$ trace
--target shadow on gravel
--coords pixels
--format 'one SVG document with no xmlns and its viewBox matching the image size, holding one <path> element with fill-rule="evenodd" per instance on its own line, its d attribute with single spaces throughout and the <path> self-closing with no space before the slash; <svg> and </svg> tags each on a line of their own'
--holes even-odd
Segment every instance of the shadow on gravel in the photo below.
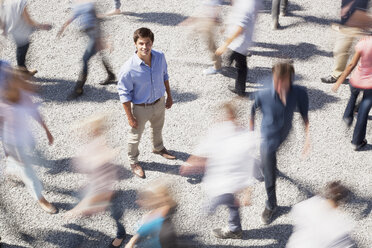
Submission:
<svg viewBox="0 0 372 248">
<path fill-rule="evenodd" d="M 315 194 L 309 187 L 298 181 L 291 178 L 282 172 L 278 170 L 278 177 L 282 178 L 288 181 L 292 184 L 296 186 L 306 197 L 307 198 L 313 197 Z"/>
<path fill-rule="evenodd" d="M 0 243 L 0 247 L 3 248 L 27 248 L 23 246 L 14 245 L 11 245 L 4 243 Z"/>
<path fill-rule="evenodd" d="M 123 12 L 123 15 L 126 15 L 136 17 L 139 22 L 148 23 L 155 23 L 166 26 L 175 26 L 184 21 L 187 17 L 180 14 L 175 13 L 157 12 L 136 13 L 134 12 Z"/>
<path fill-rule="evenodd" d="M 175 165 L 163 164 L 155 162 L 141 162 L 142 168 L 146 171 L 155 171 L 162 172 L 168 174 L 179 175 L 179 171 L 180 165 Z"/>
<path fill-rule="evenodd" d="M 63 102 L 67 102 L 67 97 L 72 91 L 75 85 L 76 81 L 67 80 L 65 79 L 55 78 L 35 77 L 34 79 L 38 84 L 40 92 L 41 97 L 47 101 Z M 91 102 L 105 102 L 114 99 L 118 99 L 118 95 L 115 90 L 115 92 L 110 92 L 105 88 L 111 86 L 102 86 L 95 82 L 93 78 L 88 78 L 87 83 L 84 87 L 84 94 L 75 101 L 71 101 L 74 102 L 86 101 Z M 49 83 L 47 84 L 41 84 L 43 83 Z"/>
<path fill-rule="evenodd" d="M 265 49 L 265 51 L 251 51 L 252 56 L 262 56 L 276 58 L 286 58 L 302 60 L 307 60 L 313 56 L 317 56 L 332 57 L 333 55 L 332 50 L 331 52 L 318 49 L 316 45 L 306 42 L 302 42 L 296 45 L 290 44 L 277 44 L 261 42 L 254 43 L 254 47 L 260 47 Z"/>
<path fill-rule="evenodd" d="M 326 106 L 326 105 L 332 103 L 337 102 L 341 99 L 340 98 L 326 93 L 321 90 L 307 87 L 307 90 L 309 98 L 309 110 L 312 111 L 316 110 L 321 109 Z"/>
<path fill-rule="evenodd" d="M 180 92 L 176 89 L 171 89 L 173 101 L 175 103 L 181 103 L 190 102 L 196 100 L 198 97 L 198 95 L 194 93 L 190 92 Z"/>
</svg>

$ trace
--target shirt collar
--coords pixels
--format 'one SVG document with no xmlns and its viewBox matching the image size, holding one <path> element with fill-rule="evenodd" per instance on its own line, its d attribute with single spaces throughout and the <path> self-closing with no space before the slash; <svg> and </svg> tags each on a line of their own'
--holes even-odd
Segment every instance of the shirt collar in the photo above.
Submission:
<svg viewBox="0 0 372 248">
<path fill-rule="evenodd" d="M 137 65 L 145 64 L 143 60 L 139 58 L 138 54 L 137 56 L 137 51 L 135 51 L 134 60 L 135 61 Z M 153 61 L 154 57 L 154 53 L 151 49 L 151 61 Z"/>
</svg>

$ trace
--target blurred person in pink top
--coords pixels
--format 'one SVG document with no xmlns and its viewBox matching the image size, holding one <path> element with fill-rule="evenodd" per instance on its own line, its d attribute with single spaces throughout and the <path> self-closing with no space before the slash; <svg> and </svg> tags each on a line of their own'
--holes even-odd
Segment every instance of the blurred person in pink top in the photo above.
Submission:
<svg viewBox="0 0 372 248">
<path fill-rule="evenodd" d="M 353 119 L 355 104 L 360 91 L 363 91 L 363 97 L 358 110 L 357 122 L 354 129 L 352 144 L 355 145 L 355 150 L 359 150 L 367 144 L 367 140 L 365 139 L 368 116 L 370 110 L 372 106 L 372 36 L 366 36 L 357 43 L 354 56 L 352 60 L 335 84 L 333 85 L 332 89 L 335 93 L 339 87 L 344 81 L 349 74 L 353 71 L 350 81 L 350 85 L 351 95 L 349 101 L 345 110 L 343 118 L 347 125 L 351 126 Z"/>
</svg>

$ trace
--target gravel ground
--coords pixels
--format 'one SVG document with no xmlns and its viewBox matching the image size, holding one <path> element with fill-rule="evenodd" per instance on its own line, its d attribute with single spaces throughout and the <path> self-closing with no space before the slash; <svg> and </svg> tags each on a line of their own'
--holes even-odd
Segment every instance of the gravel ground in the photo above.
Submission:
<svg viewBox="0 0 372 248">
<path fill-rule="evenodd" d="M 352 132 L 344 127 L 341 117 L 349 95 L 348 85 L 341 86 L 338 94 L 331 93 L 330 86 L 320 83 L 320 77 L 330 74 L 333 65 L 332 52 L 336 34 L 329 25 L 338 18 L 340 1 L 306 0 L 290 0 L 288 16 L 279 18 L 283 29 L 276 31 L 270 31 L 270 15 L 271 1 L 265 1 L 256 26 L 255 42 L 249 62 L 248 91 L 257 90 L 258 82 L 269 75 L 272 62 L 279 57 L 289 57 L 294 60 L 297 78 L 296 83 L 307 87 L 310 98 L 310 114 L 312 149 L 309 158 L 301 159 L 303 143 L 303 128 L 301 118 L 296 114 L 292 133 L 278 154 L 278 167 L 280 171 L 277 187 L 280 215 L 268 226 L 261 225 L 260 218 L 266 196 L 263 183 L 255 185 L 252 206 L 243 208 L 241 212 L 244 239 L 230 241 L 218 240 L 210 235 L 210 229 L 226 225 L 227 219 L 227 210 L 221 207 L 212 218 L 205 219 L 201 210 L 204 197 L 199 178 L 193 180 L 177 175 L 179 167 L 187 158 L 200 138 L 218 115 L 217 111 L 220 103 L 230 100 L 234 97 L 227 89 L 227 84 L 233 84 L 234 71 L 224 69 L 224 75 L 203 76 L 201 71 L 210 65 L 209 55 L 201 39 L 177 24 L 193 13 L 200 1 L 151 0 L 122 0 L 124 14 L 106 20 L 103 26 L 115 49 L 108 55 L 116 73 L 134 51 L 132 32 L 142 26 L 150 27 L 155 34 L 154 48 L 163 51 L 167 58 L 172 91 L 175 103 L 166 113 L 164 136 L 166 147 L 174 152 L 180 159 L 170 162 L 152 154 L 149 130 L 145 131 L 140 147 L 141 151 L 140 159 L 147 173 L 147 180 L 132 177 L 126 157 L 128 125 L 114 85 L 103 87 L 97 83 L 106 77 L 98 56 L 91 60 L 90 71 L 84 94 L 78 101 L 68 102 L 64 99 L 72 88 L 81 67 L 80 61 L 87 41 L 74 25 L 69 26 L 63 38 L 56 40 L 57 31 L 70 14 L 68 0 L 29 0 L 29 7 L 32 17 L 39 21 L 52 23 L 54 27 L 50 32 L 35 32 L 28 56 L 29 67 L 39 69 L 35 82 L 41 89 L 42 112 L 55 138 L 55 144 L 49 147 L 45 136 L 40 127 L 36 127 L 37 149 L 43 160 L 34 168 L 45 186 L 45 197 L 61 209 L 59 214 L 51 216 L 43 212 L 32 199 L 22 184 L 13 184 L 6 181 L 1 183 L 1 202 L 4 208 L 0 212 L 0 234 L 6 247 L 105 247 L 115 235 L 115 224 L 108 212 L 89 218 L 70 221 L 63 219 L 64 213 L 76 204 L 79 188 L 85 184 L 84 176 L 71 171 L 70 161 L 83 141 L 72 127 L 75 122 L 97 112 L 110 113 L 108 139 L 112 146 L 122 148 L 115 162 L 120 169 L 121 180 L 117 184 L 118 196 L 117 201 L 123 211 L 122 221 L 129 234 L 134 234 L 137 224 L 144 212 L 135 205 L 136 191 L 151 181 L 160 178 L 170 183 L 179 205 L 174 221 L 178 232 L 186 238 L 194 240 L 198 247 L 284 247 L 293 229 L 289 211 L 294 204 L 314 195 L 330 180 L 340 180 L 352 188 L 355 193 L 344 209 L 355 221 L 355 228 L 352 236 L 361 247 L 372 247 L 371 196 L 371 177 L 372 145 L 368 145 L 364 151 L 354 152 L 350 144 Z M 11 41 L 1 38 L 1 57 L 15 63 L 15 48 Z M 251 100 L 239 100 L 241 123 L 247 125 Z M 109 11 L 113 6 L 113 0 L 99 2 L 100 11 Z M 367 130 L 367 139 L 372 140 L 370 124 Z M 230 7 L 225 4 L 223 12 L 228 13 Z"/>
</svg>

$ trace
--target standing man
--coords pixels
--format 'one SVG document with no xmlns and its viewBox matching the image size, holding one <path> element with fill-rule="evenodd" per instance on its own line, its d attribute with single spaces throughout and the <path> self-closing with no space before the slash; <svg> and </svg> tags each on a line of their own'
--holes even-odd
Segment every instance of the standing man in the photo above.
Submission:
<svg viewBox="0 0 372 248">
<path fill-rule="evenodd" d="M 272 25 L 273 30 L 277 30 L 280 27 L 279 22 L 279 12 L 281 16 L 285 16 L 287 11 L 288 0 L 272 0 Z"/>
<path fill-rule="evenodd" d="M 274 65 L 272 69 L 273 77 L 273 85 L 271 88 L 258 92 L 251 110 L 250 129 L 254 130 L 254 119 L 257 107 L 261 109 L 263 117 L 261 127 L 262 143 L 260 149 L 264 175 L 266 192 L 268 197 L 265 209 L 262 215 L 261 219 L 264 224 L 269 224 L 277 207 L 276 190 L 275 186 L 277 167 L 276 153 L 280 146 L 286 138 L 291 130 L 294 110 L 298 107 L 305 125 L 306 141 L 305 139 L 304 153 L 307 153 L 310 145 L 309 136 L 309 131 L 308 108 L 309 104 L 307 91 L 304 87 L 293 85 L 294 71 L 294 67 L 288 62 L 281 62 Z"/>
<path fill-rule="evenodd" d="M 334 62 L 333 71 L 330 75 L 321 78 L 321 82 L 331 84 L 335 83 L 345 69 L 349 58 L 351 48 L 354 41 L 357 37 L 361 36 L 362 30 L 352 23 L 352 17 L 358 19 L 358 14 L 360 14 L 360 11 L 367 12 L 369 0 L 342 0 L 341 7 L 341 21 L 337 36 L 335 45 L 333 51 Z M 362 27 L 362 22 L 360 24 Z"/>
<path fill-rule="evenodd" d="M 171 155 L 163 145 L 162 133 L 165 117 L 165 108 L 170 109 L 173 103 L 168 79 L 167 64 L 163 53 L 152 49 L 154 39 L 154 35 L 150 29 L 142 27 L 136 30 L 133 37 L 137 51 L 120 69 L 118 85 L 118 93 L 128 119 L 128 122 L 131 127 L 128 144 L 128 157 L 131 167 L 133 173 L 141 178 L 145 178 L 145 174 L 138 161 L 139 152 L 138 147 L 146 122 L 150 121 L 152 130 L 153 152 L 162 156 L 168 159 L 175 159 L 175 156 Z M 166 102 L 164 95 L 167 91 L 167 95 Z"/>
<path fill-rule="evenodd" d="M 233 8 L 230 17 L 230 34 L 222 46 L 218 48 L 215 52 L 216 56 L 220 56 L 224 53 L 229 49 L 232 50 L 231 54 L 229 58 L 231 64 L 235 60 L 238 73 L 235 84 L 235 87 L 228 87 L 229 90 L 236 94 L 240 96 L 245 96 L 246 80 L 248 70 L 247 65 L 247 59 L 248 49 L 251 45 L 255 22 L 259 4 L 258 0 L 233 0 Z"/>
</svg>

